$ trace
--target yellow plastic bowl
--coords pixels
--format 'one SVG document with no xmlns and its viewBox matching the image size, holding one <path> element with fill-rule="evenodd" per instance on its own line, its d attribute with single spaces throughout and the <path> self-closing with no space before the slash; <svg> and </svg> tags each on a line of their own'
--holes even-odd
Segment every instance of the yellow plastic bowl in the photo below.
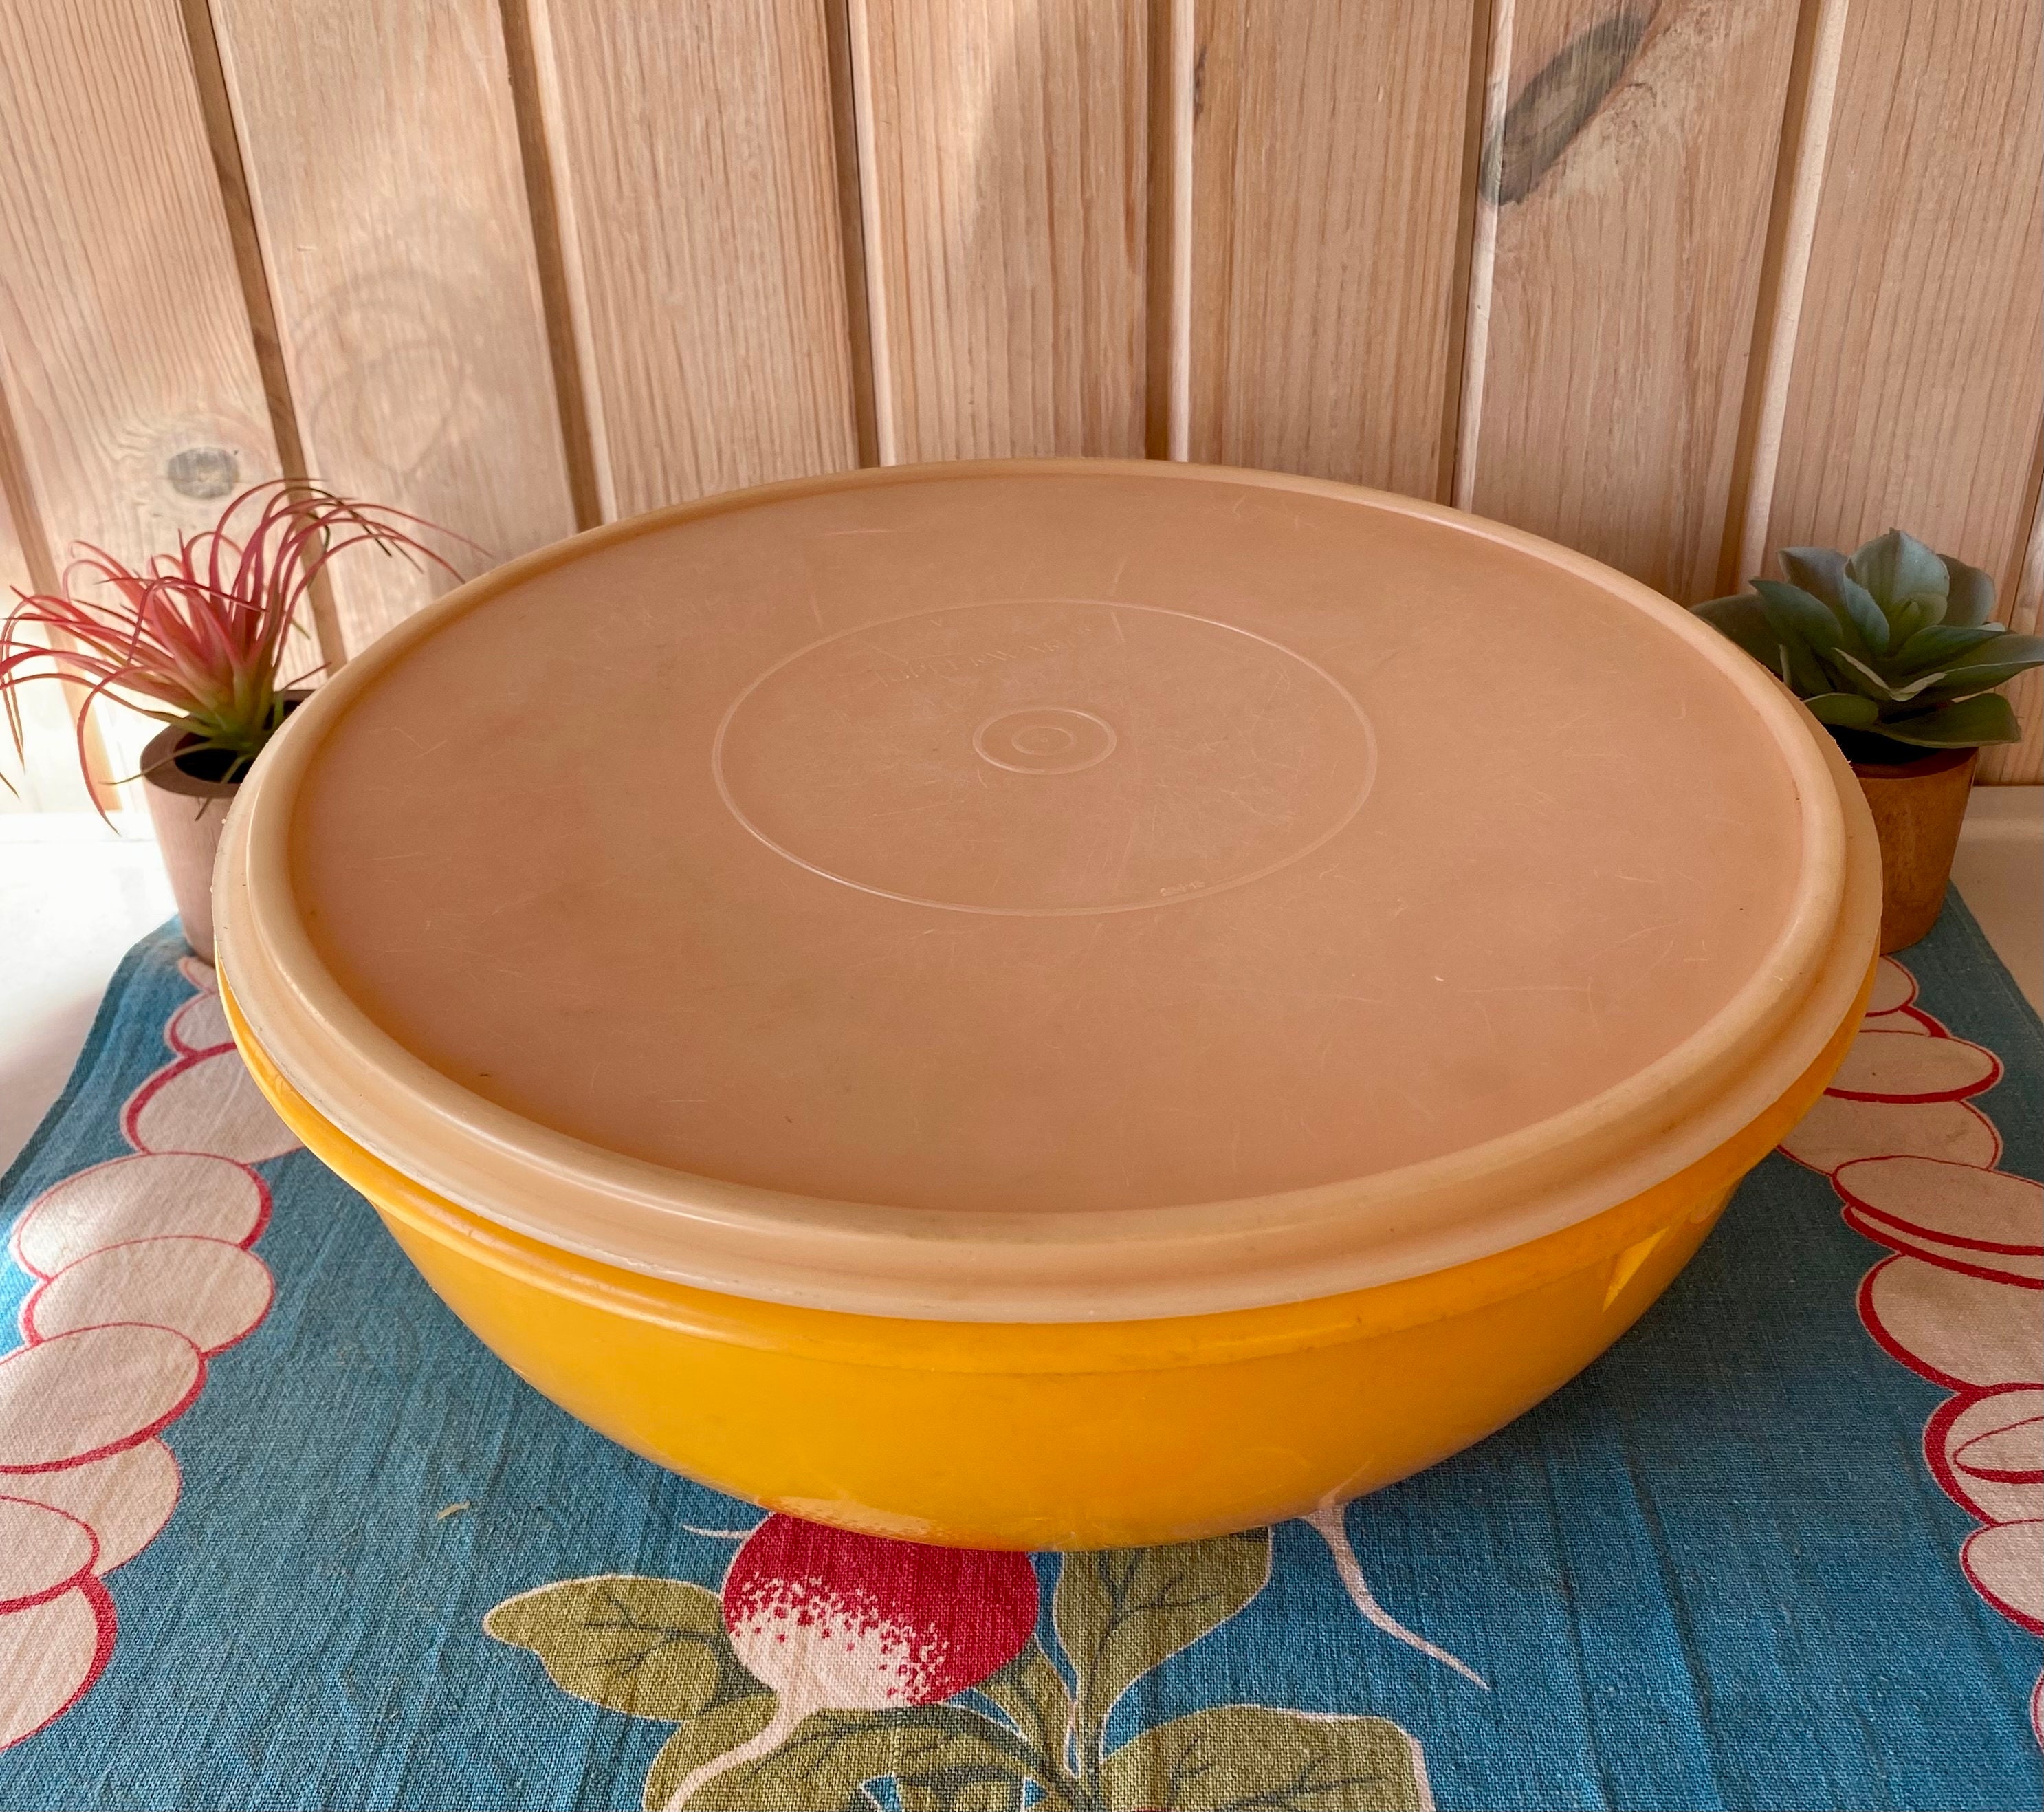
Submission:
<svg viewBox="0 0 2044 1812">
<path fill-rule="evenodd" d="M 1831 741 L 1746 657 L 1622 576 L 1529 537 L 1419 503 L 1270 475 L 1075 462 L 849 474 L 667 510 L 514 562 L 414 617 L 328 684 L 265 755 L 230 821 L 215 892 L 224 995 L 235 1037 L 259 1087 L 309 1149 L 367 1198 L 431 1287 L 504 1363 L 571 1414 L 658 1464 L 789 1514 L 902 1539 L 993 1548 L 1085 1548 L 1182 1541 L 1310 1513 L 1408 1475 L 1497 1429 L 1581 1371 L 1638 1318 L 1696 1250 L 1741 1179 L 1802 1118 L 1844 1057 L 1871 985 L 1881 885 L 1866 806 Z M 444 1057 L 424 1057 L 358 1004 L 363 960 L 330 960 L 294 851 L 323 747 L 373 761 L 392 738 L 347 740 L 351 717 L 392 675 L 428 710 L 438 697 L 417 663 L 449 630 L 486 649 L 487 606 L 509 597 L 513 626 L 585 595 L 567 583 L 595 562 L 587 595 L 651 622 L 663 606 L 655 550 L 761 512 L 763 565 L 810 527 L 867 590 L 830 595 L 855 624 L 881 618 L 923 567 L 892 569 L 861 515 L 916 511 L 919 548 L 948 533 L 941 487 L 1007 486 L 987 522 L 1013 519 L 1023 565 L 1107 561 L 1119 517 L 1089 542 L 1085 513 L 1117 485 L 1135 494 L 1166 566 L 1215 513 L 1285 548 L 1358 531 L 1452 602 L 1515 587 L 1600 610 L 1688 674 L 1691 705 L 1739 721 L 1800 837 L 1797 889 L 1778 937 L 1735 975 L 1736 998 L 1685 1044 L 1572 1111 L 1401 1171 L 1228 1202 L 1097 1214 L 928 1214 L 845 1192 L 732 1183 L 705 1166 L 652 1161 L 514 1111 Z M 778 888 L 814 914 L 840 897 L 828 874 L 735 832 L 712 801 L 688 834 L 734 837 L 741 898 Z M 1327 637 L 1347 567 L 1304 564 L 1273 634 Z M 1378 741 L 1410 792 L 1432 721 L 1408 693 L 1375 700 Z M 372 862 L 386 822 L 421 841 L 386 775 L 361 834 Z M 938 921 L 912 898 L 842 897 L 886 929 Z M 763 640 L 704 683 L 732 691 L 774 653 Z M 1062 539 L 1027 521 L 1034 484 L 1055 487 Z M 949 657 L 879 672 L 876 685 L 964 670 Z M 1187 544 L 1177 582 L 1197 588 L 1219 556 Z M 1047 633 L 997 656 L 1064 660 L 1068 645 Z M 680 785 L 699 785 L 708 733 L 674 756 Z M 945 919 L 1000 958 L 1000 922 Z M 966 526 L 960 562 L 979 560 L 988 529 Z M 674 712 L 690 737 L 713 703 Z"/>
<path fill-rule="evenodd" d="M 419 1187 L 350 1141 L 314 1112 L 265 1058 L 223 987 L 229 1021 L 256 1083 L 306 1146 L 371 1202 L 405 1253 L 444 1302 L 515 1373 L 576 1418 L 653 1462 L 774 1510 L 897 1538 L 983 1548 L 1078 1549 L 1185 1541 L 1298 1516 L 1401 1479 L 1493 1432 L 1558 1388 L 1616 1341 L 1666 1289 L 1708 1233 L 1742 1177 L 1802 1118 L 1843 1060 L 1873 983 L 1870 964 L 1851 1013 L 1796 1087 L 1741 1136 L 1663 1184 L 1586 1221 L 1505 1252 L 1412 1279 L 1297 1304 L 1228 1314 L 1106 1324 L 967 1323 L 853 1316 L 713 1295 L 596 1264 L 501 1228 Z"/>
</svg>

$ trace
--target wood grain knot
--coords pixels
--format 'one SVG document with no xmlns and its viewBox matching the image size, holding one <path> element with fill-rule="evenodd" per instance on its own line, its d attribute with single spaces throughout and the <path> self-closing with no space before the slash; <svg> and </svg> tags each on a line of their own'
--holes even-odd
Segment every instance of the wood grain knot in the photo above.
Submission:
<svg viewBox="0 0 2044 1812">
<path fill-rule="evenodd" d="M 214 444 L 182 448 L 169 456 L 165 467 L 165 476 L 171 487 L 183 497 L 208 501 L 232 494 L 239 483 L 240 473 L 238 459 L 232 451 Z"/>
<path fill-rule="evenodd" d="M 1518 202 L 1531 193 L 1620 81 L 1646 36 L 1650 11 L 1616 13 L 1581 32 L 1528 80 L 1493 134 L 1483 160 L 1485 199 L 1500 206 Z"/>
</svg>

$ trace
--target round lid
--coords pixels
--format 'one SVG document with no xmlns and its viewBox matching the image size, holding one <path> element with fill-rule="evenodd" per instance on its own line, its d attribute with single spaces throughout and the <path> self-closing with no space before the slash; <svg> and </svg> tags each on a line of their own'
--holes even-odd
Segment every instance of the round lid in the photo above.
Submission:
<svg viewBox="0 0 2044 1812">
<path fill-rule="evenodd" d="M 317 1110 L 398 1169 L 489 1218 L 636 1270 L 769 1298 L 907 1314 L 1057 1319 L 1275 1302 L 1493 1250 L 1630 1194 L 1685 1114 L 1706 1129 L 1740 1072 L 1815 1055 L 1795 1025 L 1838 938 L 1845 848 L 1837 791 L 1814 738 L 1763 671 L 1685 613 L 1595 563 L 1474 517 L 1323 482 L 1197 467 L 1068 461 L 870 471 L 712 500 L 592 533 L 467 585 L 361 656 L 297 714 L 244 790 L 221 906 L 225 967 L 257 1039 Z"/>
</svg>

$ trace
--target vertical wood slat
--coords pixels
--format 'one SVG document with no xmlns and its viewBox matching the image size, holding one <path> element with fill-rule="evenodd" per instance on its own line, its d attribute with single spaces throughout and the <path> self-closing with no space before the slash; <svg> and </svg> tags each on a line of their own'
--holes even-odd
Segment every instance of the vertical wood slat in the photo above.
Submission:
<svg viewBox="0 0 2044 1812">
<path fill-rule="evenodd" d="M 1831 135 L 1778 426 L 1779 460 L 1744 538 L 1749 552 L 1805 543 L 1846 548 L 1896 525 L 2000 576 L 2017 569 L 2034 502 L 2034 455 L 2044 402 L 2044 72 L 2039 63 L 2044 0 L 1923 8 L 1904 0 L 1851 0 L 1844 33 Z M 2015 609 L 2015 585 L 2004 583 L 2002 614 Z M 1990 756 L 1989 770 L 2009 779 L 2010 761 Z"/>
<path fill-rule="evenodd" d="M 874 462 L 883 465 L 897 463 L 893 362 L 880 245 L 882 239 L 878 178 L 877 130 L 870 98 L 874 87 L 868 0 L 842 0 L 845 46 L 841 89 L 835 111 L 839 128 L 840 204 L 849 187 L 857 203 L 862 306 L 848 306 L 847 325 L 855 338 L 863 330 L 863 352 L 855 344 L 855 367 L 863 360 L 870 375 L 870 423 L 860 422 L 861 462 L 870 451 Z M 850 183 L 847 184 L 843 125 L 850 124 Z"/>
<path fill-rule="evenodd" d="M 1480 35 L 1474 0 L 1413 7 L 1394 0 L 1305 0 L 1272 9 L 1245 0 L 1202 0 L 1198 10 L 1194 145 L 1189 451 L 1195 460 L 1285 470 L 1433 497 L 1440 491 L 1462 211 L 1470 60 Z"/>
<path fill-rule="evenodd" d="M 468 571 L 574 532 L 574 519 L 500 21 L 493 0 L 360 0 L 341 8 L 317 0 L 213 0 L 213 19 L 308 475 L 337 491 L 409 510 L 467 537 L 488 551 L 457 560 Z M 454 583 L 440 571 L 359 551 L 335 564 L 329 575 L 344 638 L 352 653 Z"/>
<path fill-rule="evenodd" d="M 259 370 L 176 0 L 136 0 L 117 7 L 83 9 L 10 0 L 0 6 L 0 387 L 14 428 L 21 501 L 60 567 L 72 541 L 89 541 L 134 562 L 213 522 L 230 491 L 280 471 Z M 153 725 L 124 711 L 101 713 L 114 773 L 130 773 Z"/>
<path fill-rule="evenodd" d="M 522 0 L 528 9 L 603 514 L 613 518 L 707 493 L 853 466 L 859 456 L 834 151 L 828 33 L 822 7 L 799 0 L 729 0 L 713 7 L 660 0 L 620 7 L 602 0 Z"/>
<path fill-rule="evenodd" d="M 878 376 L 872 306 L 873 274 L 869 268 L 866 169 L 869 165 L 867 122 L 863 123 L 859 95 L 870 82 L 863 0 L 823 0 L 829 73 L 834 168 L 857 462 L 863 466 L 881 463 Z"/>
<path fill-rule="evenodd" d="M 1470 352 L 1483 365 L 1482 390 L 1460 452 L 1462 493 L 1476 510 L 1581 548 L 1686 602 L 1714 594 L 1739 445 L 1740 415 L 1797 13 L 1796 0 L 1671 0 L 1651 13 L 1599 0 L 1516 0 L 1510 41 L 1509 106 L 1486 152 L 1484 225 L 1496 238 L 1482 339 Z"/>
<path fill-rule="evenodd" d="M 1147 106 L 1149 152 L 1147 175 L 1148 228 L 1145 256 L 1145 452 L 1151 458 L 1184 460 L 1189 453 L 1192 143 L 1193 95 L 1193 0 L 1151 0 Z"/>
<path fill-rule="evenodd" d="M 584 352 L 578 339 L 577 314 L 563 240 L 564 213 L 554 155 L 547 134 L 551 57 L 543 58 L 532 36 L 533 17 L 525 0 L 496 0 L 501 23 L 529 216 L 544 311 L 551 365 L 576 526 L 586 530 L 602 521 Z"/>
<path fill-rule="evenodd" d="M 1482 149 L 1494 115 L 1501 119 L 1516 0 L 1475 0 L 1470 25 L 1454 266 L 1448 286 L 1448 323 L 1435 498 L 1460 505 L 1458 479 L 1463 425 L 1477 418 L 1464 394 L 1475 367 L 1480 385 L 1480 365 L 1470 357 L 1470 333 L 1480 318 L 1475 304 L 1480 266 L 1486 297 L 1481 323 L 1488 333 L 1487 294 L 1494 264 L 1494 240 L 1485 245 L 1478 228 L 1495 214 L 1481 208 Z"/>
<path fill-rule="evenodd" d="M 1776 180 L 1735 474 L 1717 591 L 1723 595 L 1741 589 L 1746 577 L 1761 574 L 1766 511 L 1779 464 L 1781 437 L 1836 102 L 1844 27 L 1853 0 L 1802 0 L 1803 13 L 1777 164 Z"/>
<path fill-rule="evenodd" d="M 1516 0 L 1492 0 L 1485 44 L 1477 121 L 1477 149 L 1464 186 L 1468 202 L 1466 281 L 1462 303 L 1463 320 L 1458 352 L 1462 364 L 1456 387 L 1453 446 L 1443 449 L 1450 467 L 1444 495 L 1458 509 L 1473 511 L 1477 446 L 1487 378 L 1491 300 L 1495 283 L 1498 208 L 1485 194 L 1485 146 L 1500 147 L 1511 92 Z"/>
<path fill-rule="evenodd" d="M 873 144 L 880 285 L 892 372 L 893 448 L 901 460 L 1068 454 L 1139 456 L 1145 448 L 1149 0 L 1001 0 L 986 6 L 870 6 L 866 10 Z"/>
</svg>

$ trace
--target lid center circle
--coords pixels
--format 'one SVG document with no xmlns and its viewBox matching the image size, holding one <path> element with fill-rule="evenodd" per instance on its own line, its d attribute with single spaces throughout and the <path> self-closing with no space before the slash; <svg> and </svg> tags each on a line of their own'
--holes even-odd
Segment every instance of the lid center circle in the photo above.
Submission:
<svg viewBox="0 0 2044 1812">
<path fill-rule="evenodd" d="M 973 746 L 982 759 L 994 766 L 1013 772 L 1046 775 L 1071 774 L 1094 767 L 1114 752 L 1120 740 L 1110 724 L 1096 714 L 1069 707 L 1042 706 L 999 713 L 982 723 L 973 735 Z"/>
<path fill-rule="evenodd" d="M 711 767 L 723 804 L 759 844 L 827 880 L 914 906 L 973 913 L 1029 916 L 1145 910 L 1205 898 L 1276 872 L 1336 837 L 1361 809 L 1376 773 L 1374 736 L 1358 702 L 1331 674 L 1304 654 L 1239 625 L 1157 606 L 1087 598 L 1028 598 L 947 606 L 864 625 L 794 649 L 733 698 L 714 737 Z"/>
</svg>

